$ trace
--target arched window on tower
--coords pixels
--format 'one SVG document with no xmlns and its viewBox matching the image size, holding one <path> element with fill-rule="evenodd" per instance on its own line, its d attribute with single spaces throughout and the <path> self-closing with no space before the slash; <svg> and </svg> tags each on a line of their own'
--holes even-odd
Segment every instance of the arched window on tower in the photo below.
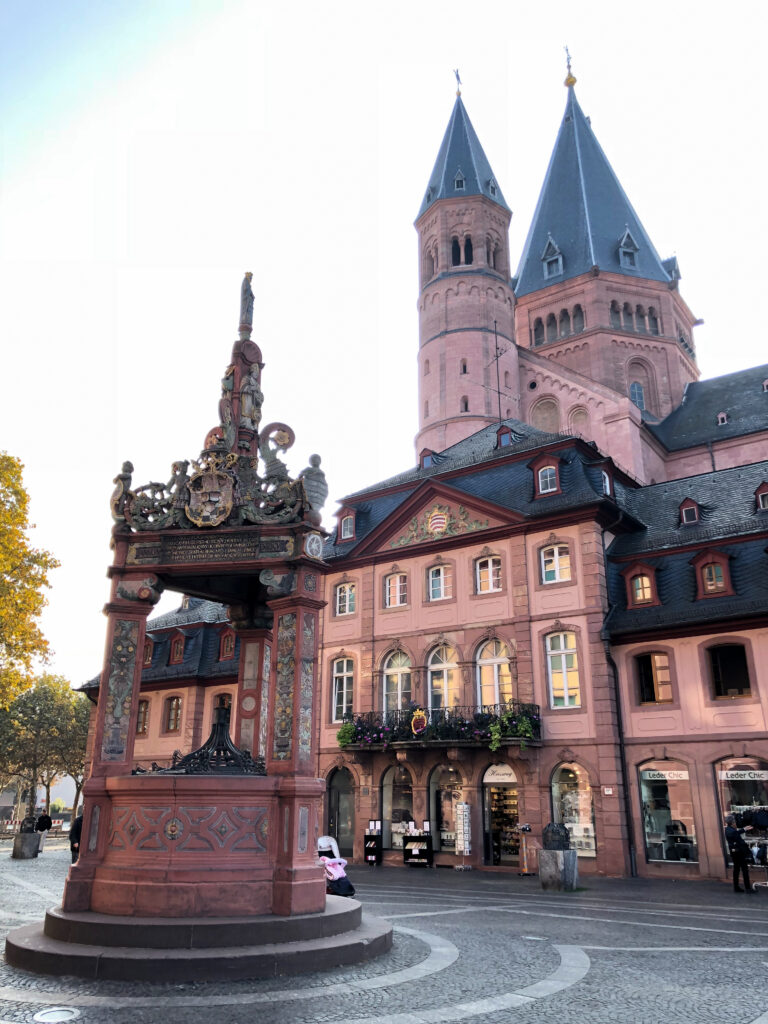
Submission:
<svg viewBox="0 0 768 1024">
<path fill-rule="evenodd" d="M 432 253 L 428 251 L 425 258 L 425 276 L 428 281 L 433 277 L 435 272 L 434 261 Z"/>
<path fill-rule="evenodd" d="M 636 320 L 636 328 L 638 332 L 645 333 L 647 332 L 645 312 L 644 308 L 640 305 L 637 305 L 635 310 Z"/>
<path fill-rule="evenodd" d="M 492 266 L 492 246 L 490 238 L 486 238 L 486 263 L 489 267 Z"/>
<path fill-rule="evenodd" d="M 469 402 L 467 396 L 463 396 L 460 401 L 460 412 L 469 412 Z"/>
<path fill-rule="evenodd" d="M 465 240 L 464 247 L 464 261 L 466 265 L 471 265 L 473 262 L 473 249 L 471 237 L 468 236 Z"/>
<path fill-rule="evenodd" d="M 585 324 L 583 308 L 578 304 L 573 308 L 572 325 L 573 333 L 580 333 L 584 331 Z"/>
<path fill-rule="evenodd" d="M 534 347 L 541 346 L 544 342 L 544 325 L 542 320 L 539 316 L 534 322 L 533 335 L 533 341 Z"/>
<path fill-rule="evenodd" d="M 653 307 L 649 307 L 648 314 L 648 325 L 649 333 L 653 335 L 660 335 L 660 330 L 659 319 L 656 311 Z"/>
<path fill-rule="evenodd" d="M 511 386 L 510 372 L 508 370 L 504 372 L 504 387 L 508 390 Z"/>
<path fill-rule="evenodd" d="M 461 250 L 458 238 L 454 237 L 452 240 L 451 256 L 452 266 L 459 266 L 461 262 Z"/>
<path fill-rule="evenodd" d="M 621 317 L 620 308 L 617 302 L 613 301 L 610 308 L 610 322 L 612 327 L 617 328 L 621 328 Z"/>
<path fill-rule="evenodd" d="M 627 367 L 628 394 L 631 400 L 639 409 L 657 413 L 655 393 L 651 376 L 651 372 L 646 364 L 639 360 L 632 360 Z"/>
<path fill-rule="evenodd" d="M 466 375 L 468 372 L 468 365 L 466 359 L 462 359 L 460 363 L 460 371 L 461 375 Z"/>
<path fill-rule="evenodd" d="M 557 320 L 554 314 L 550 314 L 547 318 L 546 331 L 547 338 L 545 339 L 549 342 L 557 340 L 558 332 Z"/>
<path fill-rule="evenodd" d="M 559 322 L 559 336 L 562 337 L 568 336 L 571 332 L 571 320 L 570 315 L 567 309 L 563 309 L 560 313 Z"/>
<path fill-rule="evenodd" d="M 645 409 L 645 390 L 643 385 L 639 381 L 634 381 L 630 384 L 629 395 L 631 400 L 641 411 Z"/>
<path fill-rule="evenodd" d="M 629 303 L 625 303 L 623 307 L 623 327 L 627 330 L 634 330 L 634 320 L 632 308 Z"/>
<path fill-rule="evenodd" d="M 501 269 L 501 249 L 498 245 L 494 247 L 493 256 L 493 268 L 499 270 Z"/>
</svg>

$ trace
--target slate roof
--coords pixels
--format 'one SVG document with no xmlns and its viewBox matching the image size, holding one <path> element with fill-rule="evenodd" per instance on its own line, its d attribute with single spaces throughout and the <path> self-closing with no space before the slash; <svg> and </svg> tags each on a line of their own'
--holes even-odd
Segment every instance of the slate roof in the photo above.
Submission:
<svg viewBox="0 0 768 1024">
<path fill-rule="evenodd" d="M 421 217 L 434 202 L 441 199 L 483 195 L 504 209 L 509 209 L 461 99 L 458 95 L 417 217 Z M 464 179 L 464 189 L 458 192 L 453 185 L 459 171 Z M 491 191 L 491 186 L 495 186 L 495 195 Z"/>
<path fill-rule="evenodd" d="M 648 425 L 650 430 L 662 443 L 668 451 L 676 451 L 764 430 L 768 431 L 768 392 L 763 391 L 763 384 L 768 378 L 768 363 L 711 379 L 688 384 L 681 404 L 659 423 Z M 716 418 L 720 412 L 726 412 L 729 418 L 726 424 L 719 426 Z M 765 452 L 768 458 L 768 441 Z"/>
<path fill-rule="evenodd" d="M 569 86 L 565 111 L 524 248 L 515 281 L 515 293 L 519 297 L 588 272 L 594 267 L 631 277 L 666 282 L 679 278 L 676 261 L 662 262 L 616 176 L 576 98 L 574 88 Z M 551 238 L 563 256 L 563 274 L 550 278 L 544 278 L 542 256 Z M 634 269 L 622 266 L 619 257 L 619 244 L 628 229 L 636 247 Z"/>
</svg>

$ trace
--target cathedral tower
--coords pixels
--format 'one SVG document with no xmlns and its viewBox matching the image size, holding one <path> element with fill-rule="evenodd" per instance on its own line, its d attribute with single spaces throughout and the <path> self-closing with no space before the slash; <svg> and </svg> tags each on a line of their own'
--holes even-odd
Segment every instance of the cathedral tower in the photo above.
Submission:
<svg viewBox="0 0 768 1024">
<path fill-rule="evenodd" d="M 459 91 L 415 225 L 419 236 L 420 282 L 419 310 L 420 340 L 418 364 L 419 382 L 419 432 L 416 438 L 417 455 L 426 449 L 438 452 L 497 420 L 499 415 L 495 338 L 500 352 L 501 416 L 519 417 L 518 359 L 513 337 L 514 296 L 510 284 L 508 231 L 511 213 L 465 109 Z"/>
</svg>

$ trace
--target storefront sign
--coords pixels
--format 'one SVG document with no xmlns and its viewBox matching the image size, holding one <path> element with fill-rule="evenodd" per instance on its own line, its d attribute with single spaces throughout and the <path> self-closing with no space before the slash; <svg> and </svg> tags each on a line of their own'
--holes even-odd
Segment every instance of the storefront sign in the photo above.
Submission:
<svg viewBox="0 0 768 1024">
<path fill-rule="evenodd" d="M 515 784 L 517 780 L 514 770 L 510 766 L 501 764 L 491 765 L 484 774 L 483 781 L 486 784 L 491 783 L 502 784 L 506 783 Z"/>
<path fill-rule="evenodd" d="M 689 774 L 687 770 L 645 770 L 641 772 L 641 779 L 652 781 L 659 780 L 669 780 L 680 781 L 689 779 Z"/>
<path fill-rule="evenodd" d="M 720 780 L 737 781 L 768 781 L 768 770 L 748 769 L 746 770 L 726 770 L 719 773 Z"/>
</svg>

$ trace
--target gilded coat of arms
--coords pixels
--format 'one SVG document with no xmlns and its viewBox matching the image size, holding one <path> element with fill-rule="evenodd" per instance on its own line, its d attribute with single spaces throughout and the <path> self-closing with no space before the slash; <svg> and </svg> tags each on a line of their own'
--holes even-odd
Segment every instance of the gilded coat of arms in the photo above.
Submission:
<svg viewBox="0 0 768 1024">
<path fill-rule="evenodd" d="M 233 480 L 228 474 L 214 469 L 206 469 L 189 479 L 189 501 L 185 508 L 186 515 L 197 527 L 217 526 L 226 520 L 233 508 Z"/>
</svg>

